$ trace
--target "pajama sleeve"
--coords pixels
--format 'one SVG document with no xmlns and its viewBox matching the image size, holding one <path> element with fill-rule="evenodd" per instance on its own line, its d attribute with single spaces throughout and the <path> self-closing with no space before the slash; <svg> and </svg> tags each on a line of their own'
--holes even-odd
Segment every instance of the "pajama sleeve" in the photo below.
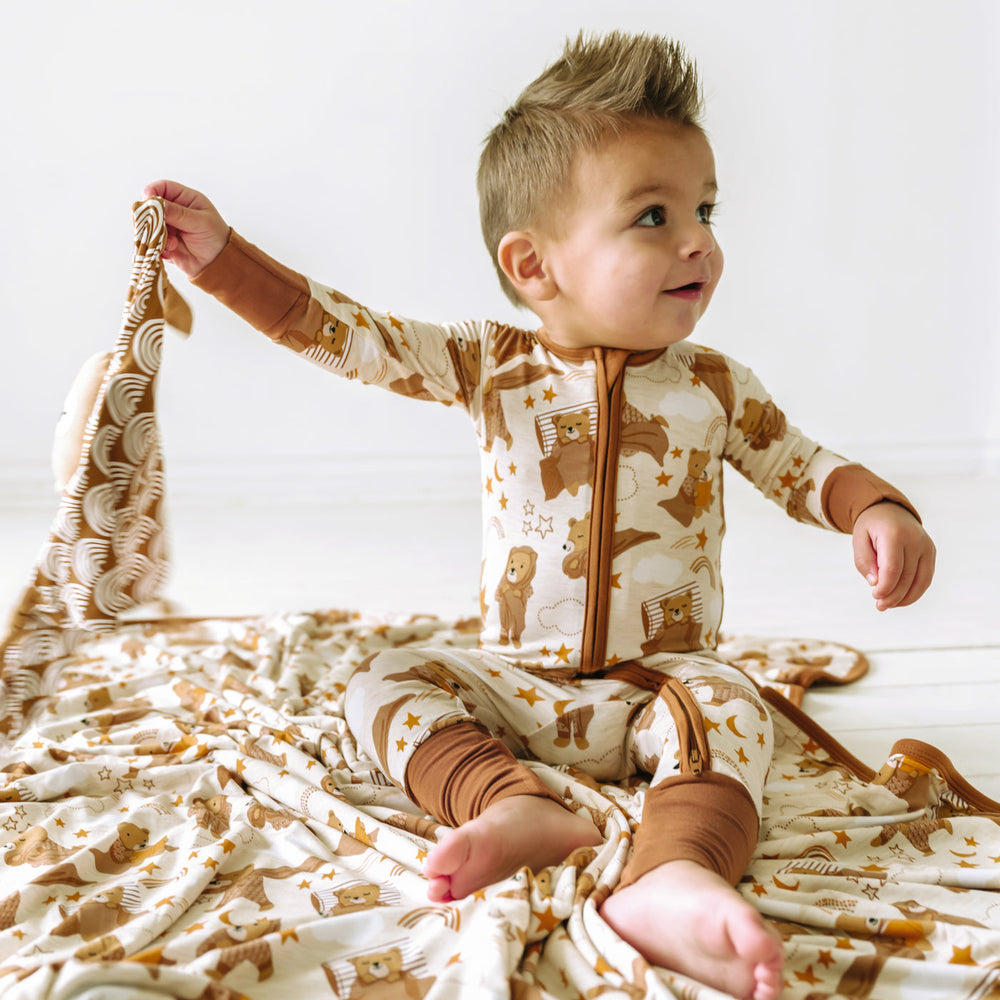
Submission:
<svg viewBox="0 0 1000 1000">
<path fill-rule="evenodd" d="M 766 496 L 799 521 L 850 533 L 860 512 L 877 503 L 887 501 L 899 504 L 920 518 L 913 505 L 900 491 L 867 469 L 824 448 L 790 424 L 752 371 L 731 359 L 726 359 L 732 378 L 732 403 L 724 456 Z"/>
<path fill-rule="evenodd" d="M 280 264 L 233 231 L 224 249 L 192 282 L 207 291 L 265 335 L 316 364 L 342 376 L 381 386 L 412 398 L 459 404 L 471 411 L 478 406 L 482 325 L 472 323 L 441 325 L 417 322 L 367 309 L 351 299 Z"/>
</svg>

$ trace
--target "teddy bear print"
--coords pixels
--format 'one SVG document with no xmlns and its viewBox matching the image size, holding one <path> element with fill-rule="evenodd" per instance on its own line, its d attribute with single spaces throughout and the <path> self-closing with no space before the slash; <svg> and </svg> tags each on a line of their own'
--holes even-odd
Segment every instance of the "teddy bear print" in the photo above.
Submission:
<svg viewBox="0 0 1000 1000">
<path fill-rule="evenodd" d="M 790 517 L 802 523 L 822 527 L 822 522 L 812 514 L 807 505 L 809 495 L 815 488 L 815 482 L 811 477 L 793 487 L 790 493 L 786 509 Z"/>
<path fill-rule="evenodd" d="M 80 961 L 123 961 L 125 957 L 125 950 L 115 935 L 109 934 L 94 941 L 88 942 L 78 948 L 73 957 Z"/>
<path fill-rule="evenodd" d="M 666 419 L 658 414 L 648 417 L 631 404 L 626 403 L 622 406 L 620 451 L 623 456 L 630 456 L 640 452 L 650 455 L 659 465 L 663 464 L 664 458 L 669 448 L 669 440 L 667 432 L 668 423 Z"/>
<path fill-rule="evenodd" d="M 60 904 L 58 908 L 63 921 L 49 932 L 55 936 L 69 936 L 78 935 L 88 942 L 105 936 L 131 920 L 136 915 L 123 905 L 125 890 L 123 886 L 114 886 L 88 899 L 72 912 L 68 913 Z"/>
<path fill-rule="evenodd" d="M 219 838 L 229 830 L 231 815 L 231 805 L 227 796 L 223 794 L 219 794 L 206 799 L 195 798 L 192 806 L 188 808 L 187 815 L 194 820 L 196 825 L 207 831 L 214 837 Z"/>
<path fill-rule="evenodd" d="M 736 427 L 742 431 L 745 443 L 753 450 L 758 451 L 766 449 L 773 441 L 781 441 L 785 437 L 787 422 L 785 415 L 771 400 L 764 402 L 752 398 L 744 400 L 742 416 L 734 422 Z"/>
<path fill-rule="evenodd" d="M 642 644 L 643 655 L 649 655 L 660 652 L 675 652 L 700 648 L 701 623 L 693 609 L 693 597 L 690 591 L 664 597 L 658 604 L 664 618 L 651 637 Z"/>
<path fill-rule="evenodd" d="M 8 849 L 4 855 L 4 862 L 9 865 L 29 864 L 36 867 L 57 864 L 72 856 L 74 852 L 71 848 L 65 848 L 49 838 L 47 831 L 42 826 L 35 826 L 27 829 L 21 833 L 8 845 Z"/>
<path fill-rule="evenodd" d="M 591 524 L 591 514 L 589 511 L 582 519 L 568 518 L 568 537 L 562 548 L 566 555 L 563 560 L 562 567 L 564 574 L 571 579 L 576 579 L 586 576 L 588 567 Z M 613 539 L 612 558 L 616 557 L 623 552 L 643 542 L 658 540 L 661 536 L 657 533 L 640 531 L 633 528 L 615 532 Z"/>
<path fill-rule="evenodd" d="M 221 978 L 246 960 L 257 968 L 259 982 L 266 980 L 273 974 L 273 961 L 270 943 L 262 939 L 266 936 L 277 933 L 281 930 L 280 921 L 262 917 L 249 924 L 232 924 L 228 910 L 219 916 L 224 926 L 215 932 L 200 945 L 196 953 L 197 958 L 211 951 L 221 951 L 216 967 L 205 971 L 215 979 Z"/>
<path fill-rule="evenodd" d="M 404 968 L 402 953 L 398 947 L 392 947 L 382 952 L 359 956 L 350 960 L 356 970 L 356 976 L 349 998 L 355 1000 L 421 1000 L 427 993 L 434 982 L 434 977 L 419 978 Z"/>
<path fill-rule="evenodd" d="M 387 905 L 380 900 L 381 889 L 377 884 L 365 883 L 344 887 L 334 890 L 337 900 L 331 911 L 333 914 L 350 913 Z"/>
<path fill-rule="evenodd" d="M 515 546 L 509 553 L 503 578 L 498 586 L 495 596 L 499 606 L 500 626 L 500 634 L 499 641 L 501 645 L 511 644 L 516 648 L 520 648 L 520 640 L 524 629 L 527 603 L 533 593 L 531 583 L 535 574 L 537 563 L 537 553 L 530 546 Z"/>
<path fill-rule="evenodd" d="M 691 448 L 687 463 L 687 473 L 675 497 L 660 501 L 658 505 L 662 507 L 676 520 L 685 527 L 689 527 L 693 520 L 705 513 L 712 501 L 712 480 L 704 474 L 711 456 L 708 450 Z"/>
<path fill-rule="evenodd" d="M 556 702 L 554 706 L 556 713 L 556 726 L 557 736 L 553 740 L 553 745 L 560 748 L 568 747 L 572 739 L 579 750 L 587 749 L 590 745 L 586 736 L 588 728 L 594 717 L 595 710 L 593 705 L 585 705 L 572 709 L 567 710 L 568 702 Z"/>
<path fill-rule="evenodd" d="M 130 822 L 121 822 L 117 827 L 118 836 L 107 852 L 94 848 L 89 849 L 94 858 L 95 868 L 103 874 L 119 874 L 139 862 L 151 857 L 157 856 L 165 851 L 173 851 L 177 849 L 167 845 L 165 836 L 155 844 L 147 846 L 150 831 Z"/>
<path fill-rule="evenodd" d="M 591 431 L 591 412 L 589 408 L 578 411 L 554 414 L 550 418 L 555 431 L 555 438 L 550 451 L 540 462 L 541 479 L 546 500 L 551 500 L 565 490 L 575 497 L 581 487 L 590 484 L 593 480 L 595 444 Z"/>
<path fill-rule="evenodd" d="M 323 320 L 317 339 L 320 346 L 333 357 L 340 357 L 345 349 L 350 329 L 345 323 L 328 313 L 324 313 Z"/>
</svg>

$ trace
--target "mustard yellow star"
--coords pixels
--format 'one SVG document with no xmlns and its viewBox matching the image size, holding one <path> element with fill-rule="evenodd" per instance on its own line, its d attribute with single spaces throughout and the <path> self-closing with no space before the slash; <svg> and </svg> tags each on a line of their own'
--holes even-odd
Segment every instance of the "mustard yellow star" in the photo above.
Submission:
<svg viewBox="0 0 1000 1000">
<path fill-rule="evenodd" d="M 948 964 L 973 965 L 979 965 L 971 958 L 971 946 L 960 948 L 953 945 L 953 954 Z"/>
<path fill-rule="evenodd" d="M 533 707 L 536 701 L 544 700 L 543 696 L 538 695 L 537 690 L 534 686 L 530 688 L 518 688 L 517 698 L 520 698 L 528 702 L 529 706 Z"/>
</svg>

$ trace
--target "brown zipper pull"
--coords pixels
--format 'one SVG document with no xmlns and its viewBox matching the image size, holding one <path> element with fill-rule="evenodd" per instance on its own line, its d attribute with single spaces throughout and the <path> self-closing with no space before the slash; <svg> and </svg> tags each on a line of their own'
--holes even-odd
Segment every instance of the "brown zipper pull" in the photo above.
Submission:
<svg viewBox="0 0 1000 1000">
<path fill-rule="evenodd" d="M 689 752 L 689 765 L 692 773 L 696 776 L 702 774 L 702 757 L 697 747 L 692 747 Z"/>
</svg>

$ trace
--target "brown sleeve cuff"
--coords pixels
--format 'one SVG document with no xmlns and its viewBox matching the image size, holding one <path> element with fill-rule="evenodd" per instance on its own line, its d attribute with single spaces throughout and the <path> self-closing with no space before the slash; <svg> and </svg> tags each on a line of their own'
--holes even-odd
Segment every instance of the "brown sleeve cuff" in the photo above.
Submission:
<svg viewBox="0 0 1000 1000">
<path fill-rule="evenodd" d="M 257 329 L 273 337 L 284 331 L 292 317 L 303 310 L 310 295 L 308 281 L 304 276 L 279 263 L 231 229 L 227 244 L 216 258 L 191 281 L 194 285 L 211 294 Z"/>
<path fill-rule="evenodd" d="M 826 479 L 822 487 L 821 502 L 823 511 L 829 522 L 841 532 L 850 533 L 858 516 L 867 508 L 882 501 L 889 501 L 900 505 L 909 511 L 920 521 L 919 513 L 908 499 L 890 484 L 859 464 L 849 464 L 835 468 Z"/>
</svg>

